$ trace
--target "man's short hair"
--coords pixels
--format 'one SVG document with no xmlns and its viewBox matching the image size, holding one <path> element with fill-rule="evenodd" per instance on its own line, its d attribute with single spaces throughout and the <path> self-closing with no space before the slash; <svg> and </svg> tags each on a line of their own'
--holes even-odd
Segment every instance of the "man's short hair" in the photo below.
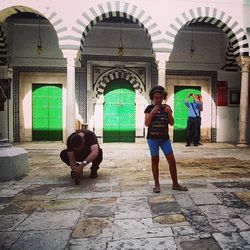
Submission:
<svg viewBox="0 0 250 250">
<path fill-rule="evenodd" d="M 84 141 L 83 137 L 78 134 L 76 134 L 72 136 L 70 140 L 70 144 L 71 144 L 73 148 L 77 148 L 77 147 L 81 146 Z"/>
</svg>

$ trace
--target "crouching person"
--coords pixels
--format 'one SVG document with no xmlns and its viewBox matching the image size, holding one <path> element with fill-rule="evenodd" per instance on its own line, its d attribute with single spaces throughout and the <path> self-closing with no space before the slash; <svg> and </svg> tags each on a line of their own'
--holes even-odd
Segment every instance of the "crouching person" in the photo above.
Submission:
<svg viewBox="0 0 250 250">
<path fill-rule="evenodd" d="M 93 131 L 85 130 L 83 131 L 75 132 L 70 135 L 67 140 L 67 149 L 63 150 L 60 154 L 62 161 L 66 163 L 71 169 L 71 177 L 75 180 L 75 184 L 79 185 L 81 176 L 83 172 L 83 168 L 92 162 L 90 178 L 97 178 L 97 172 L 99 168 L 100 163 L 102 162 L 103 156 L 102 150 L 99 145 L 97 138 Z"/>
</svg>

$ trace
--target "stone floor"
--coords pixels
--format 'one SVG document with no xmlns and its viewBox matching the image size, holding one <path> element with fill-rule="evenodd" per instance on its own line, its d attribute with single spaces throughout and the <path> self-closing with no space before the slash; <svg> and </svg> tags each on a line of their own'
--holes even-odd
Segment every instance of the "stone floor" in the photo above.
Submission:
<svg viewBox="0 0 250 250">
<path fill-rule="evenodd" d="M 185 250 L 250 249 L 250 149 L 241 149 L 229 144 L 208 144 L 198 147 L 185 148 L 184 144 L 174 144 L 180 182 L 188 186 L 189 192 L 171 191 L 171 181 L 166 163 L 161 154 L 160 172 L 162 192 L 158 195 L 152 192 L 153 184 L 150 166 L 150 159 L 147 145 L 142 142 L 134 144 L 121 144 L 117 143 L 101 145 L 104 151 L 104 159 L 97 179 L 90 179 L 88 166 L 84 171 L 80 185 L 76 186 L 70 178 L 68 167 L 61 163 L 58 155 L 64 145 L 60 143 L 29 143 L 15 145 L 26 148 L 29 153 L 29 173 L 23 180 L 0 183 L 0 249 L 85 249 L 139 249 L 181 249 Z"/>
</svg>

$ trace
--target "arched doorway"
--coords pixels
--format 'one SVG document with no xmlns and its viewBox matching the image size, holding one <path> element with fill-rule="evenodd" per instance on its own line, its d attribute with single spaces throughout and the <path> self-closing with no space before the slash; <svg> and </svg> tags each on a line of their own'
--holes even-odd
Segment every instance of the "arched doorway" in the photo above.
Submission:
<svg viewBox="0 0 250 250">
<path fill-rule="evenodd" d="M 132 85 L 127 81 L 123 79 L 117 79 L 110 82 L 106 87 L 104 93 L 104 116 L 103 120 L 104 124 L 103 129 L 103 142 L 135 142 L 135 91 Z"/>
<path fill-rule="evenodd" d="M 32 141 L 62 141 L 63 128 L 62 113 L 63 115 L 62 108 L 62 85 L 58 84 L 33 84 L 32 87 Z"/>
</svg>

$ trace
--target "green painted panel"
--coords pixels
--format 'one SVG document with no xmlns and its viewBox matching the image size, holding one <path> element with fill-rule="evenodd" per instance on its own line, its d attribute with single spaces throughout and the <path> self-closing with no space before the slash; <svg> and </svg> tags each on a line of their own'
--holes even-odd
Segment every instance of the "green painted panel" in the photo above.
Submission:
<svg viewBox="0 0 250 250">
<path fill-rule="evenodd" d="M 118 79 L 111 82 L 106 86 L 104 94 L 105 95 L 104 112 L 104 130 L 103 132 L 104 142 L 135 142 L 135 93 L 134 89 L 128 81 L 122 79 Z"/>
<path fill-rule="evenodd" d="M 32 90 L 32 137 L 33 141 L 62 141 L 62 86 L 59 84 L 48 84 L 50 85 L 42 84 L 33 84 Z"/>
<path fill-rule="evenodd" d="M 200 94 L 201 88 L 197 86 L 175 86 L 174 89 L 174 122 L 175 120 L 174 129 L 174 136 L 173 138 L 174 142 L 185 142 L 186 140 L 186 129 L 188 114 L 188 109 L 185 104 L 185 102 L 187 95 L 191 93 L 196 94 Z M 190 101 L 192 100 L 191 98 Z"/>
</svg>

